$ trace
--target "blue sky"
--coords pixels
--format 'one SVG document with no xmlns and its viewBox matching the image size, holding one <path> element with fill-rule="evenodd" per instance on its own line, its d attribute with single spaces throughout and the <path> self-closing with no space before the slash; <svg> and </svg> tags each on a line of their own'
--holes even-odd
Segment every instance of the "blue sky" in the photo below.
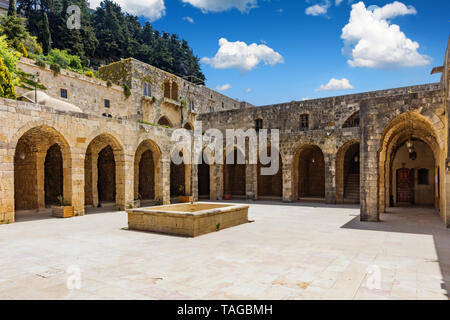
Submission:
<svg viewBox="0 0 450 320">
<path fill-rule="evenodd" d="M 430 76 L 431 67 L 442 65 L 450 28 L 450 0 L 427 0 L 392 1 L 366 0 L 362 1 L 334 0 L 146 0 L 139 6 L 140 0 L 117 0 L 126 10 L 151 20 L 154 28 L 177 34 L 189 42 L 196 55 L 203 59 L 202 69 L 207 78 L 207 86 L 211 88 L 222 87 L 226 95 L 258 105 L 265 105 L 309 98 L 317 98 L 440 81 L 440 75 Z M 219 52 L 219 41 L 222 37 L 222 48 L 223 52 Z M 353 9 L 354 20 L 349 21 Z"/>
</svg>

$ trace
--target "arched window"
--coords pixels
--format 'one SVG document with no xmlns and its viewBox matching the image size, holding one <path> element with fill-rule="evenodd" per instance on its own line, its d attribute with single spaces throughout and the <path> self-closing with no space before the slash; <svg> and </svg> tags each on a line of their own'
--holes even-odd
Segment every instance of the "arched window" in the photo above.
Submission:
<svg viewBox="0 0 450 320">
<path fill-rule="evenodd" d="M 177 83 L 173 82 L 172 85 L 172 93 L 171 98 L 176 101 L 178 101 L 178 87 Z"/>
<path fill-rule="evenodd" d="M 163 126 L 170 127 L 171 129 L 172 125 L 168 119 L 167 117 L 163 116 L 163 118 L 162 116 L 158 122 L 158 125 Z"/>
<path fill-rule="evenodd" d="M 300 130 L 308 130 L 309 128 L 309 114 L 304 114 L 300 115 Z"/>
<path fill-rule="evenodd" d="M 171 96 L 171 86 L 170 81 L 166 80 L 163 85 L 164 95 L 165 98 L 169 98 L 170 100 Z"/>
<path fill-rule="evenodd" d="M 151 97 L 152 95 L 151 88 L 151 84 L 147 82 L 144 82 L 143 87 L 143 95 L 147 97 Z"/>
<path fill-rule="evenodd" d="M 342 127 L 343 128 L 350 128 L 359 127 L 360 125 L 360 114 L 358 110 L 357 112 L 356 112 L 346 120 Z"/>
</svg>

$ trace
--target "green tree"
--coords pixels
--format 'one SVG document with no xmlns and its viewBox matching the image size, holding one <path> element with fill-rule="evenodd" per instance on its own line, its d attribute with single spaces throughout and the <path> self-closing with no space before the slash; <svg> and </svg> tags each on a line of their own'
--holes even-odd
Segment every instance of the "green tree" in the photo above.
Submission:
<svg viewBox="0 0 450 320">
<path fill-rule="evenodd" d="M 7 15 L 10 16 L 16 16 L 16 4 L 15 0 L 9 0 L 9 4 L 8 11 Z"/>
<path fill-rule="evenodd" d="M 13 83 L 13 79 L 10 72 L 3 61 L 3 60 L 0 56 L 0 96 L 6 98 L 13 99 L 17 99 L 17 94 L 16 96 L 15 88 Z"/>
<path fill-rule="evenodd" d="M 51 47 L 51 37 L 48 18 L 47 13 L 43 12 L 43 20 L 44 24 L 43 35 L 43 52 L 46 56 L 50 51 Z"/>
</svg>

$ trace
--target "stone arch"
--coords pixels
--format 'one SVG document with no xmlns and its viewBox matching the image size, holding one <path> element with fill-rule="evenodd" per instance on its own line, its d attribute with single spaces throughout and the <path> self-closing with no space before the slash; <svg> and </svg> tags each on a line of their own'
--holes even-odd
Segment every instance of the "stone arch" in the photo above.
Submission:
<svg viewBox="0 0 450 320">
<path fill-rule="evenodd" d="M 264 198 L 277 199 L 282 199 L 283 195 L 283 161 L 282 156 L 280 151 L 275 149 L 278 155 L 279 167 L 277 173 L 274 175 L 262 175 L 261 170 L 263 168 L 269 168 L 271 164 L 267 165 L 262 165 L 260 160 L 262 151 L 259 152 L 257 170 L 257 193 L 258 199 Z M 268 146 L 267 156 L 271 157 L 271 148 L 272 147 Z"/>
<path fill-rule="evenodd" d="M 158 125 L 163 126 L 167 126 L 171 128 L 173 128 L 173 124 L 171 122 L 168 118 L 169 117 L 163 116 L 158 120 Z"/>
<path fill-rule="evenodd" d="M 442 145 L 436 130 L 432 122 L 426 117 L 416 112 L 408 111 L 394 118 L 386 127 L 380 139 L 380 147 L 378 151 L 378 214 L 385 212 L 387 207 L 391 205 L 392 187 L 392 165 L 397 150 L 409 139 L 414 139 L 419 140 L 426 144 L 430 149 L 434 158 L 436 171 L 436 180 L 440 182 L 436 187 L 436 195 L 435 204 L 438 209 L 441 205 L 441 195 L 443 176 L 443 165 L 440 160 L 442 157 Z"/>
<path fill-rule="evenodd" d="M 336 158 L 336 200 L 338 204 L 344 203 L 345 192 L 347 184 L 357 183 L 359 188 L 359 172 L 351 172 L 353 168 L 349 168 L 349 161 L 355 161 L 355 152 L 358 151 L 358 167 L 361 159 L 359 150 L 360 148 L 360 142 L 358 139 L 354 139 L 347 142 L 339 148 Z M 351 197 L 347 197 L 352 199 L 347 199 L 348 203 L 349 202 L 359 203 L 359 199 L 354 199 Z M 349 181 L 349 179 L 357 180 L 355 179 L 358 178 L 357 181 Z"/>
<path fill-rule="evenodd" d="M 294 192 L 293 191 L 294 200 L 298 200 L 302 198 L 316 198 L 322 200 L 325 198 L 325 158 L 322 149 L 317 145 L 309 143 L 305 143 L 297 147 L 294 155 L 293 170 Z"/>
<path fill-rule="evenodd" d="M 359 110 L 355 112 L 352 115 L 346 119 L 342 126 L 342 128 L 355 128 L 360 126 L 360 112 Z"/>
<path fill-rule="evenodd" d="M 87 147 L 85 155 L 85 204 L 95 207 L 102 205 L 102 202 L 106 203 L 110 203 L 114 202 L 117 210 L 125 210 L 125 160 L 124 149 L 122 145 L 115 136 L 108 133 L 100 133 L 90 141 Z"/>
<path fill-rule="evenodd" d="M 41 209 L 59 202 L 59 196 L 62 196 L 64 203 L 70 205 L 72 201 L 72 159 L 70 147 L 67 141 L 61 133 L 54 128 L 47 125 L 42 125 L 32 128 L 24 128 L 17 133 L 22 135 L 17 140 L 13 138 L 12 142 L 15 146 L 14 165 L 14 192 L 15 210 Z M 50 190 L 53 185 L 58 190 Z"/>
<path fill-rule="evenodd" d="M 171 84 L 170 80 L 166 79 L 163 83 L 163 88 L 164 98 L 171 98 Z"/>
<path fill-rule="evenodd" d="M 162 189 L 163 191 L 162 160 L 162 154 L 158 145 L 152 139 L 146 139 L 140 143 L 135 152 L 134 169 L 134 200 L 155 200 L 163 198 Z"/>
<path fill-rule="evenodd" d="M 190 131 L 193 131 L 194 129 L 193 125 L 189 122 L 186 122 L 186 123 L 183 128 Z"/>
</svg>

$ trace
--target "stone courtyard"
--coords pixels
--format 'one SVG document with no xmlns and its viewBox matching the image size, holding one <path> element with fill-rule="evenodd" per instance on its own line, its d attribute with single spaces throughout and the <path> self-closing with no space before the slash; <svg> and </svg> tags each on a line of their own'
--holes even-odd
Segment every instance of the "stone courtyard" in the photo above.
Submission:
<svg viewBox="0 0 450 320">
<path fill-rule="evenodd" d="M 430 208 L 393 208 L 381 216 L 382 223 L 360 222 L 358 206 L 333 206 L 324 204 L 267 202 L 250 202 L 249 218 L 255 222 L 192 239 L 131 231 L 127 231 L 127 217 L 125 212 L 87 212 L 87 216 L 61 220 L 50 218 L 48 212 L 29 214 L 17 213 L 16 224 L 0 225 L 0 246 L 2 250 L 0 284 L 0 299 L 319 299 L 448 299 L 450 284 L 450 235 L 436 211 Z M 68 270 L 71 266 L 79 267 L 81 274 L 81 289 L 72 291 L 67 289 Z M 373 288 L 371 278 L 374 270 L 380 274 L 380 286 Z"/>
</svg>

